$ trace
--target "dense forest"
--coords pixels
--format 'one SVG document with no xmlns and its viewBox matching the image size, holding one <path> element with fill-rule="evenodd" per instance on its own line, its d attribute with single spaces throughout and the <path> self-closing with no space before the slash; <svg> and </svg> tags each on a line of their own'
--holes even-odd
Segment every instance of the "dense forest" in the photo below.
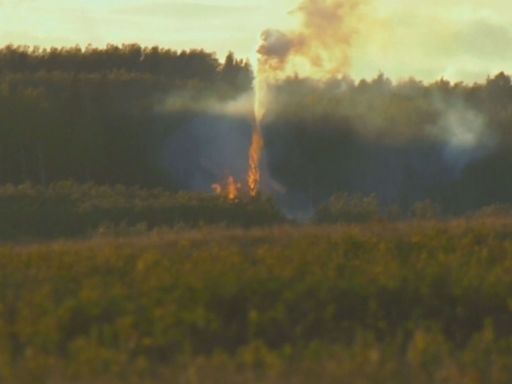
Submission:
<svg viewBox="0 0 512 384">
<path fill-rule="evenodd" d="M 230 99 L 249 88 L 253 78 L 247 62 L 237 60 L 230 54 L 222 64 L 212 55 L 202 51 L 179 52 L 157 48 L 143 49 L 135 44 L 121 47 L 110 46 L 102 50 L 89 48 L 84 50 L 79 48 L 42 50 L 25 47 L 5 47 L 0 52 L 0 182 L 18 183 L 27 181 L 44 184 L 67 179 L 83 182 L 118 183 L 149 186 L 172 186 L 172 177 L 162 167 L 162 143 L 187 121 L 195 117 L 195 112 L 182 108 L 169 112 L 161 111 L 173 91 L 196 102 L 207 98 Z"/>
<path fill-rule="evenodd" d="M 251 107 L 253 71 L 249 63 L 230 54 L 222 61 L 210 53 L 198 50 L 180 52 L 156 47 L 146 48 L 135 45 L 48 49 L 7 46 L 0 50 L 0 183 L 29 183 L 45 185 L 64 180 L 82 183 L 117 184 L 202 192 L 209 192 L 211 184 L 231 174 L 243 180 L 247 165 L 246 152 L 250 142 L 252 120 Z M 345 76 L 322 83 L 295 77 L 274 85 L 264 125 L 265 147 L 263 192 L 273 195 L 286 211 L 309 212 L 337 193 L 374 195 L 387 206 L 409 207 L 419 201 L 430 199 L 448 213 L 461 213 L 491 204 L 512 202 L 512 178 L 507 174 L 512 165 L 512 85 L 509 75 L 500 72 L 481 84 L 452 83 L 443 79 L 429 85 L 413 79 L 393 83 L 382 74 L 371 80 L 355 81 Z"/>
</svg>

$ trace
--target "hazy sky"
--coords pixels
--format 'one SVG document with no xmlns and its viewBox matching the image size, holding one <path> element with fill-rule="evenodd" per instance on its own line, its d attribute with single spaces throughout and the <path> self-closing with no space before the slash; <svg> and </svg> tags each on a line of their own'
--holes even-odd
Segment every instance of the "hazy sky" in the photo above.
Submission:
<svg viewBox="0 0 512 384">
<path fill-rule="evenodd" d="M 230 50 L 243 57 L 253 57 L 262 30 L 266 28 L 289 28 L 297 23 L 289 13 L 300 2 L 296 0 L 0 0 L 0 44 L 59 45 L 91 44 L 101 46 L 107 43 L 137 42 L 146 45 L 160 45 L 179 49 L 196 47 L 217 52 L 222 57 Z M 509 71 L 512 64 L 512 0 L 367 0 L 365 8 L 366 21 L 362 24 L 357 38 L 353 45 L 353 62 L 351 74 L 356 77 L 371 77 L 381 71 L 396 79 L 412 76 L 427 80 L 442 77 L 471 81 L 485 78 L 487 74 L 502 70 Z"/>
</svg>

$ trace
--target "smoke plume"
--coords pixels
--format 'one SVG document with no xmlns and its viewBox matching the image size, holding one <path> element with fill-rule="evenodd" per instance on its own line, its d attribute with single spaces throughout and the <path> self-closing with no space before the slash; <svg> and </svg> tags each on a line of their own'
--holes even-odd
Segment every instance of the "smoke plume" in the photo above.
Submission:
<svg viewBox="0 0 512 384">
<path fill-rule="evenodd" d="M 300 18 L 301 22 L 298 30 L 285 32 L 271 29 L 265 30 L 261 36 L 262 42 L 258 50 L 259 58 L 259 75 L 276 80 L 293 74 L 319 79 L 337 77 L 346 73 L 350 65 L 350 48 L 353 38 L 357 31 L 357 20 L 360 16 L 361 0 L 304 0 L 292 13 Z"/>
<path fill-rule="evenodd" d="M 254 110 L 255 118 L 253 138 L 249 154 L 249 163 L 248 182 L 250 194 L 254 196 L 258 193 L 261 176 L 260 166 L 264 145 L 262 130 L 262 121 L 269 103 L 269 91 L 271 84 L 293 74 L 318 79 L 324 79 L 338 77 L 346 73 L 350 63 L 349 54 L 351 42 L 356 31 L 355 20 L 362 0 L 303 0 L 300 4 L 292 13 L 302 19 L 298 30 L 285 32 L 271 29 L 264 30 L 261 36 L 262 42 L 258 49 L 259 59 L 254 87 L 255 91 L 255 99 Z"/>
</svg>

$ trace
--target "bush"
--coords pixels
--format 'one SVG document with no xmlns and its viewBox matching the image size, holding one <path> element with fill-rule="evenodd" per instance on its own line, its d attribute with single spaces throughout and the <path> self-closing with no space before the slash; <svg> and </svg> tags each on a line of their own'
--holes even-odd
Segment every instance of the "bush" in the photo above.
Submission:
<svg viewBox="0 0 512 384">
<path fill-rule="evenodd" d="M 426 201 L 419 202 L 414 204 L 411 210 L 412 217 L 419 220 L 430 220 L 435 219 L 439 217 L 441 211 L 440 206 L 434 203 L 430 200 L 424 200 Z"/>
<path fill-rule="evenodd" d="M 177 225 L 193 226 L 219 224 L 242 226 L 252 226 L 273 224 L 281 221 L 280 213 L 270 200 L 262 198 L 241 200 L 236 202 L 231 202 L 224 198 L 205 194 L 183 193 L 173 193 L 158 189 L 143 189 L 136 187 L 115 186 L 109 187 L 90 184 L 77 184 L 69 182 L 62 182 L 45 187 L 35 186 L 28 184 L 17 186 L 7 185 L 0 188 L 0 240 L 11 240 L 27 238 L 46 238 L 82 235 L 95 231 L 99 228 L 112 228 L 120 227 L 127 228 L 144 226 L 149 229 L 157 227 L 173 227 Z"/>
<path fill-rule="evenodd" d="M 512 217 L 512 205 L 506 204 L 495 204 L 488 206 L 484 207 L 469 215 L 471 217 L 486 219 L 499 218 L 503 218 Z"/>
<path fill-rule="evenodd" d="M 376 220 L 380 218 L 380 209 L 378 201 L 375 195 L 368 196 L 341 194 L 336 194 L 325 204 L 319 207 L 315 216 L 315 221 L 321 223 L 361 223 Z"/>
</svg>

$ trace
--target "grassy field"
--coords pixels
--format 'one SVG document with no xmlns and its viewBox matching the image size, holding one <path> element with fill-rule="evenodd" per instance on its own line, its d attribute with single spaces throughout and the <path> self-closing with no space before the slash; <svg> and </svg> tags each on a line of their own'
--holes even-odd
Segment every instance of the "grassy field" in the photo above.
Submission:
<svg viewBox="0 0 512 384">
<path fill-rule="evenodd" d="M 29 245 L 4 245 L 0 247 L 0 382 L 11 383 L 380 383 L 512 383 L 512 219 L 470 219 L 447 222 L 420 221 L 397 224 L 376 223 L 353 226 L 280 226 L 246 230 L 213 227 L 194 230 L 158 230 L 127 237 L 101 236 L 86 240 L 62 241 Z"/>
</svg>

